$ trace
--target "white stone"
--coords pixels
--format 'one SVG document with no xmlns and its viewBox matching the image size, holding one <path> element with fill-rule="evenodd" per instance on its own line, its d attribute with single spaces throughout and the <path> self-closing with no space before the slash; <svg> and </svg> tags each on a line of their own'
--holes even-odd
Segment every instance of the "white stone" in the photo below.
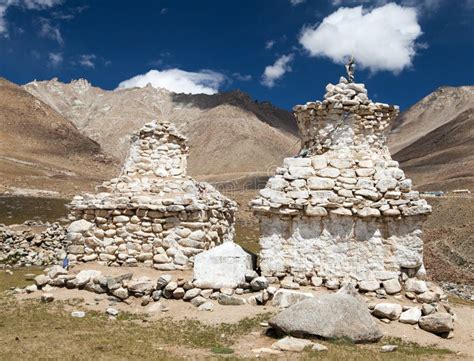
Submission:
<svg viewBox="0 0 474 361">
<path fill-rule="evenodd" d="M 380 303 L 375 306 L 375 307 L 373 311 L 373 315 L 379 318 L 386 318 L 390 320 L 397 320 L 400 316 L 402 312 L 402 306 L 398 304 L 388 303 Z"/>
<path fill-rule="evenodd" d="M 82 270 L 77 274 L 75 278 L 77 283 L 77 286 L 80 287 L 84 285 L 93 280 L 101 275 L 101 271 L 95 270 Z"/>
<path fill-rule="evenodd" d="M 409 324 L 417 324 L 419 320 L 422 315 L 422 313 L 420 309 L 416 307 L 413 307 L 405 311 L 400 315 L 399 322 Z"/>
<path fill-rule="evenodd" d="M 309 340 L 296 338 L 288 336 L 272 344 L 272 349 L 283 351 L 301 352 L 306 348 L 313 346 L 313 342 Z"/>
<path fill-rule="evenodd" d="M 235 243 L 231 242 L 226 242 L 221 245 L 209 250 L 196 255 L 194 265 L 194 286 L 201 288 L 212 288 L 217 289 L 229 287 L 234 289 L 239 284 L 245 282 L 245 274 L 247 270 L 252 268 L 251 256 Z"/>
<path fill-rule="evenodd" d="M 326 157 L 322 156 L 314 156 L 311 158 L 312 166 L 315 169 L 322 169 L 327 167 L 327 161 Z"/>
<path fill-rule="evenodd" d="M 425 281 L 414 278 L 409 278 L 405 283 L 405 290 L 410 292 L 421 293 L 428 291 L 428 289 Z"/>
<path fill-rule="evenodd" d="M 283 289 L 279 289 L 274 295 L 272 303 L 274 307 L 286 308 L 295 304 L 305 299 L 314 297 L 313 293 L 305 293 L 291 290 Z"/>
<path fill-rule="evenodd" d="M 293 167 L 310 167 L 311 165 L 311 158 L 285 158 L 283 162 L 284 166 L 284 167 L 288 168 Z"/>
<path fill-rule="evenodd" d="M 339 169 L 330 167 L 326 167 L 328 168 L 324 168 L 317 171 L 317 174 L 322 177 L 333 178 L 337 178 L 340 174 L 340 173 Z"/>
<path fill-rule="evenodd" d="M 73 233 L 84 233 L 90 230 L 93 226 L 93 224 L 83 219 L 80 220 L 76 221 L 75 221 L 70 224 L 67 229 L 68 232 Z"/>
<path fill-rule="evenodd" d="M 329 190 L 334 188 L 335 184 L 335 183 L 334 179 L 329 178 L 313 177 L 309 177 L 307 181 L 308 187 L 309 189 L 314 190 Z"/>
<path fill-rule="evenodd" d="M 324 207 L 320 207 L 316 206 L 308 205 L 305 212 L 306 212 L 306 215 L 311 216 L 323 217 L 327 215 L 327 211 Z"/>
<path fill-rule="evenodd" d="M 362 291 L 367 292 L 371 292 L 375 291 L 380 288 L 380 282 L 376 280 L 365 280 L 367 281 L 363 281 L 359 282 L 359 289 Z"/>
<path fill-rule="evenodd" d="M 392 295 L 392 294 L 396 294 L 400 292 L 402 288 L 400 282 L 397 280 L 399 279 L 392 279 L 384 281 L 383 282 L 383 286 L 387 294 Z"/>
</svg>

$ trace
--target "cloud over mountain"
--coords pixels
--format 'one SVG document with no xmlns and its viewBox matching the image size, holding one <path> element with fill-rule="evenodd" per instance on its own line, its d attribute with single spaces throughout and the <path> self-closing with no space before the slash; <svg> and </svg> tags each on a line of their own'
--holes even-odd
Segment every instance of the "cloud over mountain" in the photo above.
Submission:
<svg viewBox="0 0 474 361">
<path fill-rule="evenodd" d="M 141 74 L 124 81 L 119 84 L 118 88 L 123 88 L 144 87 L 149 84 L 156 88 L 163 88 L 176 93 L 201 94 L 212 94 L 217 93 L 220 87 L 225 82 L 226 78 L 222 73 L 209 70 L 203 70 L 196 72 L 190 72 L 175 68 L 164 70 L 151 70 L 144 74 Z"/>
<path fill-rule="evenodd" d="M 391 71 L 397 73 L 410 66 L 416 53 L 416 40 L 422 33 L 421 28 L 418 23 L 416 9 L 400 6 L 394 3 L 390 3 L 380 7 L 367 11 L 361 6 L 350 8 L 343 7 L 328 16 L 318 25 L 303 28 L 300 34 L 299 41 L 312 57 L 326 57 L 337 63 L 343 63 L 348 56 L 354 55 L 360 68 L 367 68 L 374 72 L 384 70 Z"/>
</svg>

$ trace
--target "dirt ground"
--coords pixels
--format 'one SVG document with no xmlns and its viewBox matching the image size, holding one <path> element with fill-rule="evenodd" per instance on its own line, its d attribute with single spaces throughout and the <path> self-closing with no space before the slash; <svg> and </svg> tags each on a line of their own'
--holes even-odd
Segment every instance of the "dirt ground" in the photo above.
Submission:
<svg viewBox="0 0 474 361">
<path fill-rule="evenodd" d="M 235 306 L 223 306 L 214 301 L 214 311 L 210 312 L 200 311 L 189 303 L 179 300 L 171 300 L 163 299 L 159 301 L 167 310 L 166 312 L 156 311 L 156 302 L 144 307 L 140 305 L 140 299 L 135 299 L 129 304 L 122 302 L 117 303 L 111 302 L 106 295 L 100 295 L 82 290 L 70 290 L 58 287 L 51 292 L 55 298 L 55 302 L 62 302 L 67 313 L 79 309 L 104 314 L 107 307 L 111 306 L 117 309 L 122 313 L 142 317 L 146 316 L 147 323 L 159 322 L 165 319 L 170 319 L 177 322 L 193 320 L 207 326 L 218 327 L 224 324 L 237 324 L 248 318 L 260 318 L 266 319 L 279 311 L 269 303 L 264 306 L 253 306 L 249 305 Z M 394 338 L 424 346 L 446 349 L 474 359 L 474 303 L 465 301 L 452 303 L 456 315 L 454 338 L 450 339 L 444 339 L 420 329 L 416 326 L 393 322 L 386 324 L 378 321 L 386 339 Z M 90 263 L 77 265 L 71 272 L 78 272 L 84 269 L 95 269 L 100 271 L 105 275 L 115 276 L 130 272 L 134 273 L 134 278 L 146 276 L 153 280 L 166 273 L 172 275 L 174 280 L 181 278 L 187 279 L 191 278 L 191 271 L 184 271 L 164 272 L 153 269 L 136 267 L 131 268 L 125 267 L 118 268 L 108 267 Z M 242 339 L 236 340 L 237 346 L 234 347 L 236 354 L 242 356 L 252 356 L 252 350 L 264 347 L 270 347 L 275 340 L 260 332 L 255 334 L 242 335 Z M 401 300 L 395 297 L 388 296 L 386 300 L 379 300 L 375 298 L 366 298 L 367 302 L 386 302 L 414 306 L 418 304 L 405 298 Z M 42 292 L 38 291 L 28 295 L 24 294 L 15 296 L 20 303 L 30 300 L 38 300 Z M 315 296 L 330 292 L 324 288 L 302 287 L 300 291 L 313 293 Z M 81 300 L 72 306 L 70 300 Z M 243 299 L 250 295 L 242 295 Z"/>
</svg>

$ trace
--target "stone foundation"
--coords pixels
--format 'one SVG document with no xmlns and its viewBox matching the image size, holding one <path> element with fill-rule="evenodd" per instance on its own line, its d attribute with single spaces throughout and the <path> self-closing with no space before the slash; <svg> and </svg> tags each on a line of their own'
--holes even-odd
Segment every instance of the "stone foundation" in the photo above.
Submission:
<svg viewBox="0 0 474 361">
<path fill-rule="evenodd" d="M 397 278 L 402 270 L 411 269 L 416 273 L 423 265 L 422 254 L 423 244 L 420 231 L 423 218 L 411 218 L 408 222 L 400 219 L 362 219 L 332 214 L 326 217 L 296 217 L 283 222 L 278 215 L 260 217 L 262 233 L 260 240 L 261 249 L 260 256 L 260 266 L 263 276 L 281 277 L 291 273 L 299 284 L 315 276 L 325 279 L 349 277 L 358 281 L 366 280 L 385 279 L 388 275 L 392 278 Z"/>
</svg>

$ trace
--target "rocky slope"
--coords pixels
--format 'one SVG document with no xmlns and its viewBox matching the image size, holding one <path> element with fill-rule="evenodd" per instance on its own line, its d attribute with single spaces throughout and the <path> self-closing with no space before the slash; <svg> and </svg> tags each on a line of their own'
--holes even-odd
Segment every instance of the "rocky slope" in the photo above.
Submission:
<svg viewBox="0 0 474 361">
<path fill-rule="evenodd" d="M 78 189 L 92 189 L 94 184 L 103 177 L 110 176 L 116 172 L 116 166 L 102 152 L 99 144 L 81 134 L 73 124 L 49 106 L 33 96 L 20 87 L 0 77 L 0 188 L 33 188 L 44 189 L 65 194 L 73 194 Z"/>
<path fill-rule="evenodd" d="M 462 188 L 474 189 L 474 86 L 464 86 L 462 87 L 442 87 L 424 98 L 399 116 L 392 127 L 389 143 L 393 158 L 401 162 L 401 166 L 413 180 L 419 190 L 440 190 L 447 191 Z"/>
<path fill-rule="evenodd" d="M 24 86 L 25 89 L 48 104 L 76 125 L 79 130 L 99 143 L 105 151 L 124 160 L 128 147 L 130 134 L 151 120 L 164 118 L 176 124 L 180 131 L 188 136 L 190 148 L 189 166 L 188 170 L 191 175 L 216 181 L 225 180 L 253 179 L 281 163 L 282 158 L 299 151 L 299 141 L 296 135 L 296 125 L 290 113 L 272 106 L 266 102 L 255 102 L 247 95 L 239 91 L 212 95 L 194 95 L 176 94 L 163 89 L 156 89 L 150 86 L 142 88 L 124 89 L 109 91 L 94 87 L 84 80 L 79 80 L 64 84 L 54 79 L 50 81 L 33 82 Z"/>
</svg>

